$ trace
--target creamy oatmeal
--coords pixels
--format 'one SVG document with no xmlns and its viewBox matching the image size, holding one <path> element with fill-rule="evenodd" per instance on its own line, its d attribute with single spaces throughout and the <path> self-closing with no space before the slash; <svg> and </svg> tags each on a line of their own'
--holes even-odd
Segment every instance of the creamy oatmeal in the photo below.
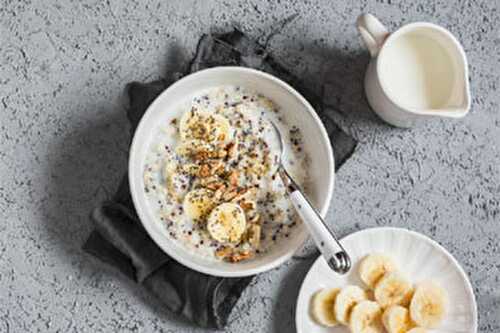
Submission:
<svg viewBox="0 0 500 333">
<path fill-rule="evenodd" d="M 203 91 L 188 103 L 179 108 L 178 114 L 173 114 L 161 124 L 153 139 L 144 167 L 144 188 L 151 208 L 171 238 L 197 254 L 215 259 L 236 262 L 250 258 L 266 251 L 277 242 L 285 242 L 300 221 L 286 195 L 284 187 L 276 172 L 277 168 L 278 141 L 270 120 L 279 127 L 285 141 L 287 157 L 283 164 L 298 183 L 303 185 L 307 175 L 307 156 L 304 151 L 300 129 L 282 118 L 279 107 L 266 97 L 248 91 L 239 86 L 224 86 Z"/>
</svg>

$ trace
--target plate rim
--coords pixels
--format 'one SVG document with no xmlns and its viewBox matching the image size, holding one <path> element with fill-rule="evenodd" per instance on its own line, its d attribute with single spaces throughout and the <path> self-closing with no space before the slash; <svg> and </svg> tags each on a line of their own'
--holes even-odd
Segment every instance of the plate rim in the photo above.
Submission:
<svg viewBox="0 0 500 333">
<path fill-rule="evenodd" d="M 477 301 L 469 278 L 463 268 L 453 255 L 440 244 L 428 236 L 416 231 L 405 228 L 397 227 L 370 227 L 349 234 L 341 238 L 340 241 L 344 241 L 359 234 L 371 232 L 384 232 L 389 231 L 405 233 L 427 242 L 434 246 L 444 254 L 452 263 L 457 269 L 460 275 L 465 282 L 465 289 L 472 302 L 472 310 L 473 320 L 472 327 L 474 333 L 477 333 L 478 324 Z M 295 306 L 295 327 L 297 333 L 301 333 L 303 332 L 299 327 L 299 315 L 297 309 L 302 300 L 306 282 L 312 273 L 313 269 L 322 259 L 321 254 L 314 262 L 309 269 L 301 284 Z"/>
</svg>

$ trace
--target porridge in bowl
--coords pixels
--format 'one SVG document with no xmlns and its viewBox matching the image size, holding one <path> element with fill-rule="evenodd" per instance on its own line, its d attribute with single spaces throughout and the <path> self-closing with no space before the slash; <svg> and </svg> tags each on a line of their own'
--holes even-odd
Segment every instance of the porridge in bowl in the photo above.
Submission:
<svg viewBox="0 0 500 333">
<path fill-rule="evenodd" d="M 203 91 L 179 109 L 178 114 L 171 115 L 159 127 L 158 133 L 154 133 L 144 166 L 144 187 L 149 205 L 168 236 L 192 252 L 205 257 L 232 262 L 246 260 L 265 252 L 278 242 L 285 242 L 300 221 L 286 195 L 284 185 L 276 172 L 278 167 L 279 142 L 271 123 L 277 124 L 286 144 L 286 158 L 283 162 L 287 170 L 298 183 L 306 188 L 308 157 L 303 148 L 303 141 L 299 128 L 282 117 L 279 107 L 267 98 L 238 86 L 223 86 Z"/>
</svg>

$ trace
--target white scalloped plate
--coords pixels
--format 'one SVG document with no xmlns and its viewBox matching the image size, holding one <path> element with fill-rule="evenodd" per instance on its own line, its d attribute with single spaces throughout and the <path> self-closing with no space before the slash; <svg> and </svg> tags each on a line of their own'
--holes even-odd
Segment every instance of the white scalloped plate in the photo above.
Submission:
<svg viewBox="0 0 500 333">
<path fill-rule="evenodd" d="M 456 260 L 438 243 L 423 235 L 409 230 L 396 228 L 373 228 L 354 233 L 342 239 L 342 243 L 351 256 L 353 267 L 349 273 L 343 276 L 337 274 L 331 271 L 322 257 L 318 258 L 309 271 L 302 284 L 296 307 L 296 325 L 298 333 L 349 333 L 348 328 L 339 326 L 330 328 L 320 326 L 313 321 L 309 312 L 309 304 L 312 296 L 317 290 L 327 287 L 342 287 L 352 283 L 363 287 L 357 273 L 359 259 L 370 253 L 376 252 L 388 254 L 396 261 L 399 267 L 414 282 L 430 279 L 447 289 L 449 300 L 448 312 L 442 324 L 437 329 L 428 331 L 435 333 L 477 333 L 477 307 L 474 295 L 469 281 L 465 273 Z"/>
</svg>

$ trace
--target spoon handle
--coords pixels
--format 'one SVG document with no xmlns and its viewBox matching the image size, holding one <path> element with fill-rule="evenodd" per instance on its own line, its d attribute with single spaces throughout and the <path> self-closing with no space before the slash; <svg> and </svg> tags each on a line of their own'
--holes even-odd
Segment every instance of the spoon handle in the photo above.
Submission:
<svg viewBox="0 0 500 333">
<path fill-rule="evenodd" d="M 332 270 L 340 274 L 344 274 L 348 272 L 351 266 L 350 258 L 343 247 L 317 211 L 298 186 L 282 167 L 280 175 L 285 184 L 291 201 L 300 217 L 307 227 L 318 249 L 319 249 L 327 263 Z"/>
</svg>

